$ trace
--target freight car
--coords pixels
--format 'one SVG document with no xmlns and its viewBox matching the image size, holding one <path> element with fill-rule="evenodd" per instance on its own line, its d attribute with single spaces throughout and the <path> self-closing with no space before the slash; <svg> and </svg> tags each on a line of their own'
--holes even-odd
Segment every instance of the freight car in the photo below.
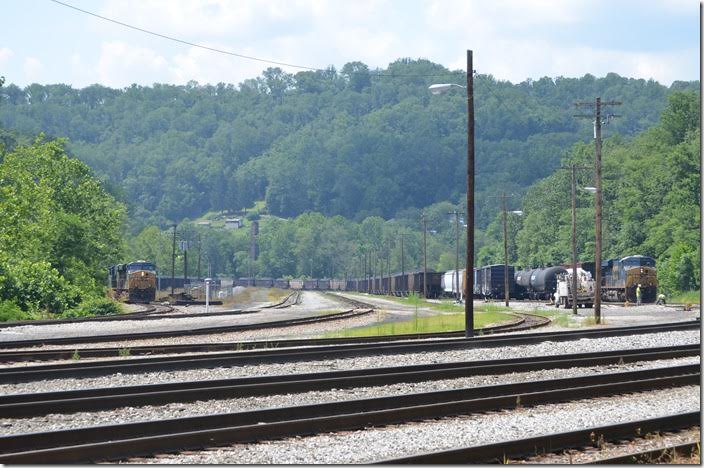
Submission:
<svg viewBox="0 0 704 468">
<path fill-rule="evenodd" d="M 519 271 L 515 273 L 515 282 L 517 289 L 516 297 L 527 298 L 535 300 L 552 300 L 557 287 L 558 275 L 567 273 L 566 269 L 560 266 L 553 266 L 545 268 L 538 268 L 529 270 Z"/>
<path fill-rule="evenodd" d="M 509 297 L 515 297 L 514 267 L 510 265 L 506 269 L 504 264 L 497 264 L 478 268 L 482 272 L 477 275 L 479 283 L 478 292 L 481 297 L 499 299 L 505 297 L 505 272 L 508 270 Z"/>
<path fill-rule="evenodd" d="M 254 281 L 254 287 L 272 288 L 274 285 L 274 280 L 271 278 L 256 278 Z"/>
<path fill-rule="evenodd" d="M 442 277 L 442 281 L 441 285 L 443 290 L 443 295 L 446 297 L 453 297 L 462 300 L 465 294 L 466 288 L 466 278 L 464 269 L 461 269 L 456 272 L 455 270 L 445 272 Z M 458 293 L 458 284 L 459 286 L 459 296 Z"/>
<path fill-rule="evenodd" d="M 154 301 L 156 296 L 157 276 L 157 272 L 156 267 L 153 263 L 144 261 L 137 261 L 132 263 L 112 265 L 108 269 L 108 278 L 111 296 L 116 299 L 121 300 L 125 300 L 132 303 L 148 303 Z"/>
</svg>

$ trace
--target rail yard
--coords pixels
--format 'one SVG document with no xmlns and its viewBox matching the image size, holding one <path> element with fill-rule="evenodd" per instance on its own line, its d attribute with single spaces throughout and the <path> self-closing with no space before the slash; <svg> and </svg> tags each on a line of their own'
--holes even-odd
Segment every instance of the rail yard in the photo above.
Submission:
<svg viewBox="0 0 704 468">
<path fill-rule="evenodd" d="M 512 305 L 512 319 L 488 326 L 468 340 L 461 331 L 362 338 L 327 338 L 330 332 L 437 313 L 424 307 L 419 311 L 379 296 L 294 290 L 278 301 L 240 308 L 160 305 L 134 306 L 131 313 L 116 317 L 9 324 L 0 328 L 0 463 L 85 463 L 94 462 L 149 463 L 415 463 L 500 462 L 559 463 L 641 459 L 652 460 L 667 456 L 698 456 L 700 409 L 700 325 L 698 311 L 650 304 L 640 307 L 606 306 L 604 325 L 589 325 L 586 309 L 572 326 L 559 326 L 539 313 L 554 306 L 520 301 Z"/>
</svg>

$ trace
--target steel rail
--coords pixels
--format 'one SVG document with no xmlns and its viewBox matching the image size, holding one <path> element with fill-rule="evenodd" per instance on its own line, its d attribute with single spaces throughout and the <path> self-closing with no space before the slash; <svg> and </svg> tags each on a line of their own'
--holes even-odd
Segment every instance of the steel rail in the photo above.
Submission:
<svg viewBox="0 0 704 468">
<path fill-rule="evenodd" d="M 366 387 L 435 380 L 460 378 L 481 375 L 499 375 L 508 373 L 560 368 L 583 367 L 631 362 L 681 358 L 700 355 L 699 345 L 645 350 L 629 350 L 557 356 L 549 356 L 480 362 L 475 361 L 315 373 L 196 381 L 63 391 L 5 395 L 0 397 L 0 415 L 7 418 L 29 417 L 52 413 L 68 413 L 105 410 L 128 406 L 160 405 L 175 402 L 185 402 L 269 395 L 283 393 L 287 394 L 343 388 Z M 696 372 L 700 366 L 693 365 L 687 368 L 689 372 Z M 662 375 L 668 375 L 675 367 L 662 370 Z M 679 372 L 686 367 L 678 366 Z"/>
<path fill-rule="evenodd" d="M 221 367 L 259 363 L 284 362 L 295 362 L 348 357 L 371 356 L 425 352 L 436 352 L 457 349 L 466 349 L 528 344 L 548 339 L 552 341 L 564 341 L 584 338 L 584 334 L 553 334 L 537 338 L 526 335 L 507 337 L 465 339 L 427 342 L 381 343 L 310 347 L 304 348 L 273 349 L 257 351 L 246 351 L 212 354 L 196 354 L 184 356 L 167 356 L 148 358 L 106 360 L 18 367 L 14 366 L 0 368 L 0 383 L 13 383 L 47 379 L 66 378 L 92 377 L 122 373 L 138 373 Z M 613 336 L 609 334 L 602 335 L 607 330 L 601 330 L 600 334 L 591 336 Z"/>
<path fill-rule="evenodd" d="M 441 332 L 438 333 L 394 335 L 348 338 L 331 338 L 276 340 L 217 343 L 202 343 L 178 345 L 166 345 L 134 346 L 129 348 L 131 355 L 148 355 L 172 353 L 229 351 L 233 349 L 246 350 L 308 346 L 324 346 L 375 343 L 389 342 L 393 344 L 400 341 L 414 341 L 435 338 L 464 342 L 464 332 Z M 692 329 L 700 327 L 700 321 L 693 321 L 601 329 L 532 333 L 523 338 L 521 343 L 531 339 L 537 342 L 546 339 L 555 339 L 562 340 L 571 335 L 581 338 L 596 336 L 619 336 L 640 333 L 648 333 Z M 53 350 L 22 350 L 0 351 L 0 362 L 67 359 L 72 358 L 77 348 Z M 124 347 L 113 347 L 109 348 L 78 348 L 81 357 L 117 357 Z M 22 348 L 30 346 L 61 344 L 49 339 L 35 341 L 27 346 L 28 341 L 0 342 L 0 348 Z M 487 336 L 495 333 L 510 331 L 498 325 L 482 336 L 474 335 L 478 346 L 484 340 L 513 340 L 514 336 Z M 110 341 L 99 336 L 99 341 Z"/>
<path fill-rule="evenodd" d="M 166 331 L 131 333 L 53 338 L 30 340 L 0 341 L 0 348 L 27 347 L 38 346 L 50 344 L 71 344 L 144 339 L 178 337 L 243 331 L 292 326 L 303 324 L 314 323 L 350 318 L 371 313 L 373 310 L 346 310 L 346 311 L 318 316 L 312 316 L 293 319 L 214 327 L 206 327 L 191 329 Z"/>
<path fill-rule="evenodd" d="M 624 455 L 598 459 L 589 461 L 588 464 L 647 464 L 660 463 L 664 461 L 672 463 L 677 463 L 676 457 L 681 456 L 689 456 L 700 451 L 700 442 L 693 442 L 679 444 L 672 446 L 634 452 Z"/>
<path fill-rule="evenodd" d="M 82 317 L 59 319 L 22 320 L 7 322 L 3 322 L 0 326 L 0 328 L 8 328 L 24 326 L 36 326 L 51 325 L 73 323 L 98 322 L 105 321 L 128 320 L 139 320 L 152 315 L 160 313 L 156 311 L 156 305 L 150 305 L 144 310 L 136 311 L 127 313 L 92 317 Z"/>
<path fill-rule="evenodd" d="M 699 372 L 659 378 L 647 378 L 648 371 L 639 371 L 637 376 L 633 373 L 599 375 L 594 385 L 587 384 L 585 378 L 552 380 L 496 386 L 492 386 L 302 406 L 156 421 L 151 421 L 0 437 L 0 463 L 67 463 L 95 462 L 165 452 L 312 434 L 322 432 L 349 430 L 442 417 L 590 398 L 690 385 L 698 385 L 701 377 Z"/>
<path fill-rule="evenodd" d="M 283 308 L 292 305 L 287 303 L 294 296 L 298 297 L 295 292 L 288 295 L 282 300 L 276 303 L 258 308 L 250 308 L 245 310 L 237 309 L 211 312 L 189 313 L 183 313 L 169 314 L 174 310 L 172 305 L 165 306 L 160 304 L 152 304 L 145 310 L 111 315 L 87 317 L 82 317 L 62 319 L 26 320 L 7 322 L 3 322 L 0 328 L 9 328 L 23 326 L 37 326 L 52 325 L 72 323 L 85 323 L 115 321 L 135 320 L 139 321 L 144 320 L 156 320 L 178 318 L 207 317 L 230 315 L 246 314 L 259 312 L 263 309 L 270 309 Z M 156 307 L 165 307 L 169 309 L 165 311 L 157 311 Z"/>
<path fill-rule="evenodd" d="M 649 433 L 666 430 L 676 430 L 700 424 L 700 411 L 696 411 L 669 416 L 585 429 L 530 438 L 436 452 L 386 460 L 377 463 L 382 464 L 431 464 L 504 463 L 510 459 L 561 451 L 566 449 L 597 445 L 599 440 L 608 441 L 637 438 Z"/>
<path fill-rule="evenodd" d="M 441 338 L 464 337 L 464 331 L 450 332 L 422 333 L 363 337 L 339 338 L 298 339 L 269 341 L 254 341 L 173 345 L 134 346 L 129 348 L 131 356 L 138 355 L 150 355 L 172 353 L 211 352 L 222 351 L 279 348 L 301 346 L 384 342 Z M 91 357 L 118 357 L 125 347 L 96 348 L 72 348 L 59 349 L 16 351 L 0 351 L 0 362 L 35 361 L 73 359 L 77 351 L 82 358 Z M 509 331 L 526 330 L 546 325 L 550 320 L 539 316 L 535 316 L 545 320 L 527 324 L 524 316 L 506 324 L 501 324 L 483 328 L 477 332 L 486 335 Z M 531 317 L 530 313 L 525 316 Z"/>
</svg>

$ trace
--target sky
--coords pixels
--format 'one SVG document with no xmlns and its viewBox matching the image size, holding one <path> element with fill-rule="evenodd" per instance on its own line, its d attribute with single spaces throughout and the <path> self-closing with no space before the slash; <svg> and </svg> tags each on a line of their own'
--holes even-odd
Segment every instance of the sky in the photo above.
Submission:
<svg viewBox="0 0 704 468">
<path fill-rule="evenodd" d="M 253 60 L 221 53 L 151 35 L 86 14 L 51 0 L 3 0 L 0 4 L 0 76 L 17 85 L 65 83 L 80 88 L 96 83 L 115 88 L 158 83 L 184 84 L 193 79 L 201 84 L 235 83 L 260 76 L 265 68 L 277 66 L 290 73 L 333 66 L 339 70 L 348 62 L 361 61 L 371 69 L 384 68 L 399 58 L 426 59 L 454 70 L 466 70 L 466 50 L 472 50 L 475 71 L 515 83 L 543 77 L 580 77 L 588 73 L 600 77 L 612 71 L 626 77 L 653 79 L 667 86 L 676 80 L 697 80 L 700 76 L 699 0 L 686 0 L 60 0 L 69 5 L 126 24 L 187 42 L 259 59 Z M 264 62 L 267 60 L 296 66 L 285 66 Z"/>
</svg>

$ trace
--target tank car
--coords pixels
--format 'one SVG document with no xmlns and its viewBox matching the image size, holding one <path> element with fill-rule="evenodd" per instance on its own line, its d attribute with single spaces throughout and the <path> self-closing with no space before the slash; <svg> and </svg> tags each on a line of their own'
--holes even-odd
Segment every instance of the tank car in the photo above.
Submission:
<svg viewBox="0 0 704 468">
<path fill-rule="evenodd" d="M 548 300 L 552 299 L 557 288 L 557 280 L 558 275 L 567 273 L 566 269 L 560 266 L 551 266 L 553 267 L 541 268 L 531 270 L 530 279 L 529 297 L 533 299 L 544 300 Z"/>
</svg>

